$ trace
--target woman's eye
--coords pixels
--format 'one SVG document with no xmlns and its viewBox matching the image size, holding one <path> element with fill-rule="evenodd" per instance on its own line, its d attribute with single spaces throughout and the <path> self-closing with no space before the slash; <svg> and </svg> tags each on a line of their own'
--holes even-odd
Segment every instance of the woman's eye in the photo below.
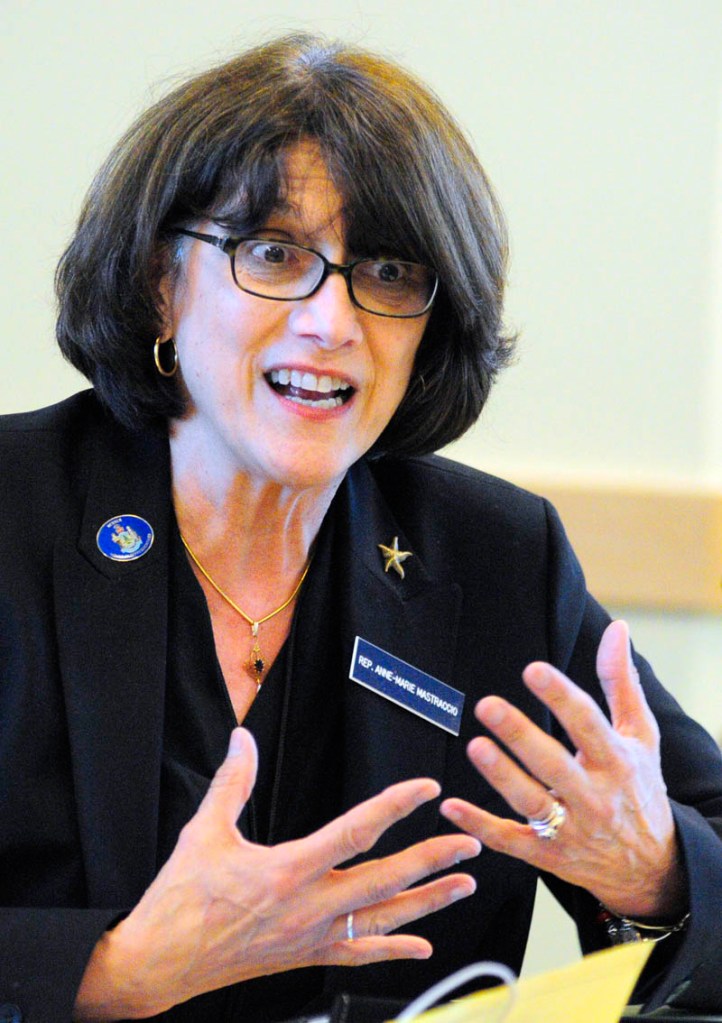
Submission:
<svg viewBox="0 0 722 1023">
<path fill-rule="evenodd" d="M 385 260 L 369 260 L 357 264 L 355 275 L 356 279 L 366 281 L 368 286 L 383 287 L 388 288 L 405 286 L 410 282 L 409 265 L 401 261 Z"/>
<path fill-rule="evenodd" d="M 254 257 L 270 264 L 282 265 L 288 261 L 290 253 L 285 246 L 275 243 L 264 243 L 255 246 L 253 252 Z"/>
<path fill-rule="evenodd" d="M 403 277 L 403 270 L 400 264 L 391 262 L 385 262 L 378 265 L 377 274 L 380 281 L 387 283 L 396 283 Z"/>
</svg>

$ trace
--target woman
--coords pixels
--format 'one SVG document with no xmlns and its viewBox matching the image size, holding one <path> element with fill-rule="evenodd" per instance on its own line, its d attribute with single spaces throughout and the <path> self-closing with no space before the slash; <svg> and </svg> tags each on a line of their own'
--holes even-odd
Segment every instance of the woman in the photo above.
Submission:
<svg viewBox="0 0 722 1023">
<path fill-rule="evenodd" d="M 4 486 L 2 588 L 6 622 L 0 695 L 2 954 L 0 998 L 29 1020 L 210 1019 L 280 1020 L 330 1003 L 338 991 L 407 999 L 463 962 L 492 957 L 520 966 L 539 870 L 576 918 L 585 950 L 605 946 L 627 916 L 662 938 L 640 992 L 653 1007 L 683 988 L 686 1004 L 713 1007 L 720 929 L 708 895 L 722 872 L 717 817 L 722 806 L 722 767 L 713 741 L 683 714 L 590 596 L 554 512 L 536 496 L 427 454 L 461 434 L 476 418 L 512 346 L 501 326 L 505 248 L 501 217 L 482 170 L 454 122 L 427 90 L 400 69 L 369 54 L 304 36 L 266 44 L 186 83 L 140 118 L 100 171 L 58 272 L 59 344 L 95 388 L 50 410 L 6 418 L 1 436 Z M 464 859 L 469 870 L 414 884 Z M 388 933 L 424 916 L 409 935 Z"/>
</svg>

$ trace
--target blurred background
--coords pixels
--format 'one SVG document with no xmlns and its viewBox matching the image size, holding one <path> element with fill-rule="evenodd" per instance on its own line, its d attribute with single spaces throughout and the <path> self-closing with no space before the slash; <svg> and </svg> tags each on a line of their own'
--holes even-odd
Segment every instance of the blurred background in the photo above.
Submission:
<svg viewBox="0 0 722 1023">
<path fill-rule="evenodd" d="M 262 5 L 239 0 L 126 0 L 122 5 L 78 0 L 0 0 L 0 76 L 3 100 L 0 284 L 4 322 L 0 340 L 0 412 L 13 412 L 54 402 L 85 385 L 54 349 L 53 273 L 92 175 L 116 139 L 138 112 L 182 78 L 257 42 L 294 29 L 317 31 L 381 51 L 411 68 L 436 90 L 470 135 L 506 209 L 512 242 L 507 322 L 521 334 L 518 362 L 502 376 L 479 424 L 447 453 L 550 495 L 561 510 L 595 593 L 631 623 L 635 641 L 686 709 L 722 738 L 722 408 L 722 4 L 717 0 L 474 0 L 362 0 L 272 0 Z M 525 970 L 533 972 L 566 962 L 578 955 L 574 933 L 560 912 L 543 893 Z"/>
</svg>

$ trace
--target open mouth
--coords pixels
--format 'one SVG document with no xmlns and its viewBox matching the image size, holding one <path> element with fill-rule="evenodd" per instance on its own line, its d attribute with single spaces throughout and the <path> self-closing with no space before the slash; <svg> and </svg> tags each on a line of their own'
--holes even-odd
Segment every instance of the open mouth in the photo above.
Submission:
<svg viewBox="0 0 722 1023">
<path fill-rule="evenodd" d="M 340 406 L 349 401 L 355 390 L 348 382 L 337 377 L 325 375 L 318 376 L 309 372 L 304 372 L 294 369 L 280 368 L 271 371 L 264 376 L 272 389 L 286 398 L 299 404 L 315 408 L 328 409 Z"/>
</svg>

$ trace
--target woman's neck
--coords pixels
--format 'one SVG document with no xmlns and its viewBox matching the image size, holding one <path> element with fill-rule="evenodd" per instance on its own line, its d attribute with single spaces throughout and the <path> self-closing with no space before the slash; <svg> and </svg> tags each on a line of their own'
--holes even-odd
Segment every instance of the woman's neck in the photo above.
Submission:
<svg viewBox="0 0 722 1023">
<path fill-rule="evenodd" d="M 171 437 L 171 458 L 174 508 L 180 531 L 200 562 L 222 588 L 247 604 L 249 614 L 261 616 L 288 596 L 309 560 L 313 544 L 338 485 L 299 489 L 256 478 L 239 470 L 234 471 L 197 456 L 184 445 L 175 443 Z"/>
</svg>

